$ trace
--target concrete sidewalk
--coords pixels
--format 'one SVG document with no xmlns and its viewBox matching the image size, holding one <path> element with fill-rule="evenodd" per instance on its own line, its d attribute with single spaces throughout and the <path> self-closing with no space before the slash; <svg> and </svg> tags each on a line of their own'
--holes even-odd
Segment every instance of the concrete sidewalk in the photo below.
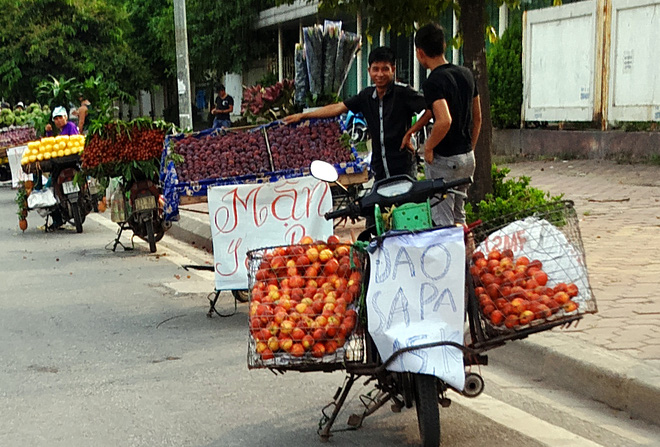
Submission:
<svg viewBox="0 0 660 447">
<path fill-rule="evenodd" d="M 598 314 L 586 316 L 577 327 L 535 334 L 526 339 L 488 352 L 491 361 L 603 402 L 614 408 L 629 412 L 631 416 L 660 426 L 660 166 L 622 165 L 600 160 L 574 161 L 526 162 L 507 165 L 511 170 L 510 177 L 530 176 L 533 186 L 574 201 L 577 209 L 591 283 L 599 309 Z M 212 252 L 208 207 L 204 204 L 181 206 L 181 218 L 167 234 Z"/>
<path fill-rule="evenodd" d="M 502 362 L 603 402 L 615 408 L 628 411 L 630 415 L 660 425 L 660 257 L 660 166 L 622 165 L 600 159 L 508 164 L 512 177 L 529 176 L 533 186 L 574 201 L 578 213 L 591 284 L 600 312 L 585 317 L 577 328 L 534 335 L 527 340 L 492 351 L 491 360 Z"/>
</svg>

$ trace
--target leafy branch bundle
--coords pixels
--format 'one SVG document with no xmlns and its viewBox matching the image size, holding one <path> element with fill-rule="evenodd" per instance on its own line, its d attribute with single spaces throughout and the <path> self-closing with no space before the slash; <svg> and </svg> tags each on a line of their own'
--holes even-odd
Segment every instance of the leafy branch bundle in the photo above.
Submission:
<svg viewBox="0 0 660 447">
<path fill-rule="evenodd" d="M 294 92 L 294 82 L 290 80 L 285 79 L 269 87 L 263 87 L 258 84 L 256 86 L 244 88 L 242 108 L 241 112 L 250 124 L 261 124 L 268 123 L 274 120 L 280 119 L 294 112 L 295 108 L 293 100 Z"/>
<path fill-rule="evenodd" d="M 139 118 L 129 122 L 118 120 L 103 122 L 99 121 L 92 124 L 82 156 L 82 166 L 86 174 L 98 179 L 102 186 L 106 186 L 110 177 L 122 177 L 126 182 L 138 177 L 152 179 L 157 178 L 167 125 L 164 121 L 153 121 L 147 118 Z"/>
</svg>

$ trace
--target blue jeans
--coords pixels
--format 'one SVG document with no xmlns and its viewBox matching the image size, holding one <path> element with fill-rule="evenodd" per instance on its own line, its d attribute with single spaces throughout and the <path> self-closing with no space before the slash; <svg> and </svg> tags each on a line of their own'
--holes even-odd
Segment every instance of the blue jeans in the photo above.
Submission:
<svg viewBox="0 0 660 447">
<path fill-rule="evenodd" d="M 226 120 L 220 119 L 216 117 L 213 122 L 213 129 L 220 128 L 222 127 L 227 128 L 231 127 L 231 122 L 230 120 Z"/>
</svg>

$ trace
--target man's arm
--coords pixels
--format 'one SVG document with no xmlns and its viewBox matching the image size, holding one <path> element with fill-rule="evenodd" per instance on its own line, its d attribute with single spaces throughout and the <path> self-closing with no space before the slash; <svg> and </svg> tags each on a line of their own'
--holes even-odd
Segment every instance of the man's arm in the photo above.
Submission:
<svg viewBox="0 0 660 447">
<path fill-rule="evenodd" d="M 432 163 L 433 159 L 433 149 L 442 141 L 449 131 L 452 121 L 447 102 L 444 98 L 433 102 L 433 115 L 435 118 L 435 122 L 429 137 L 425 143 L 424 154 L 424 158 L 428 163 Z"/>
<path fill-rule="evenodd" d="M 472 149 L 474 149 L 478 140 L 479 135 L 482 121 L 482 115 L 481 110 L 480 99 L 479 94 L 473 98 L 473 118 L 472 139 L 471 143 L 472 145 Z"/>
<path fill-rule="evenodd" d="M 319 118 L 330 118 L 338 116 L 349 111 L 348 107 L 342 102 L 339 103 L 331 104 L 309 112 L 294 114 L 286 117 L 282 120 L 286 125 L 296 123 L 304 119 Z"/>
<path fill-rule="evenodd" d="M 405 146 L 413 152 L 416 150 L 411 143 L 411 136 L 424 128 L 429 122 L 433 115 L 431 111 L 427 109 L 424 114 L 416 122 L 405 134 L 400 148 L 403 149 Z"/>
<path fill-rule="evenodd" d="M 227 109 L 225 109 L 221 112 L 224 113 L 230 114 L 233 112 L 234 106 L 234 101 L 233 97 L 228 95 L 227 97 L 228 105 Z"/>
<path fill-rule="evenodd" d="M 83 108 L 81 107 L 78 111 L 78 119 L 79 117 L 78 123 L 78 127 L 79 133 L 83 133 L 83 127 L 86 119 L 87 111 L 87 107 Z"/>
</svg>

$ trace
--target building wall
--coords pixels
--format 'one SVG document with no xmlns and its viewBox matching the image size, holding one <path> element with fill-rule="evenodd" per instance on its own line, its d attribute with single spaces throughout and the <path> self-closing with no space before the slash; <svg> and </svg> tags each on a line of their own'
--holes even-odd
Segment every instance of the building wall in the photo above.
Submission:
<svg viewBox="0 0 660 447">
<path fill-rule="evenodd" d="M 660 132 L 634 132 L 612 131 L 604 132 L 596 130 L 576 131 L 549 129 L 508 129 L 504 130 L 494 129 L 493 134 L 493 153 L 497 155 L 521 157 L 548 157 L 594 159 L 612 159 L 630 162 L 656 159 L 660 158 Z"/>
</svg>

